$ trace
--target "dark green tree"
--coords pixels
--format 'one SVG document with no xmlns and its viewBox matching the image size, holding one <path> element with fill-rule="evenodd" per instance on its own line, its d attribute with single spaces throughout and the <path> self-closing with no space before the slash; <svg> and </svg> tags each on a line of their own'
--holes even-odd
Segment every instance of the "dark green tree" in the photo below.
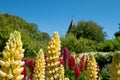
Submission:
<svg viewBox="0 0 120 80">
<path fill-rule="evenodd" d="M 75 27 L 71 28 L 71 31 L 70 29 L 68 34 L 71 33 L 75 35 L 77 39 L 82 38 L 80 37 L 87 39 L 93 40 L 99 42 L 104 41 L 106 33 L 105 35 L 105 31 L 104 33 L 102 29 L 104 29 L 99 25 L 96 23 L 92 21 L 80 21 Z"/>
<path fill-rule="evenodd" d="M 117 38 L 118 37 L 120 37 L 120 22 L 119 24 L 119 31 L 115 32 L 114 36 Z"/>
</svg>

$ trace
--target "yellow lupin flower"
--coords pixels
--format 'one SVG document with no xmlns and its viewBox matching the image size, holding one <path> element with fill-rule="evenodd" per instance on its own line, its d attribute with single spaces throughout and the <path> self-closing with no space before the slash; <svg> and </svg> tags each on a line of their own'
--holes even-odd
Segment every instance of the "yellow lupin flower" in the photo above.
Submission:
<svg viewBox="0 0 120 80">
<path fill-rule="evenodd" d="M 64 80 L 64 66 L 62 65 L 60 65 L 60 71 L 59 69 L 60 75 L 61 76 L 59 76 L 61 80 Z"/>
<path fill-rule="evenodd" d="M 61 48 L 60 41 L 60 40 L 57 32 L 56 31 L 53 35 L 53 36 L 50 42 L 49 41 L 48 52 L 46 55 L 47 56 L 46 63 L 47 61 L 46 68 L 46 79 L 49 80 L 64 80 L 64 67 L 60 65 L 60 56 L 59 58 L 60 54 L 60 48 L 61 50 L 60 46 Z"/>
<path fill-rule="evenodd" d="M 98 76 L 97 73 L 98 75 L 98 68 L 94 55 L 91 54 L 89 58 L 88 64 L 87 67 L 87 80 L 97 80 Z"/>
<path fill-rule="evenodd" d="M 120 78 L 120 52 L 115 52 L 112 59 L 111 70 L 111 80 L 119 80 Z"/>
<path fill-rule="evenodd" d="M 21 75 L 21 73 L 23 70 L 22 66 L 24 65 L 24 61 L 23 63 L 22 59 L 24 55 L 23 52 L 24 54 L 24 49 L 22 49 L 22 47 L 21 36 L 19 32 L 15 31 L 14 33 L 11 33 L 8 41 L 6 44 L 6 46 L 2 54 L 3 54 L 3 57 L 0 61 L 1 68 L 0 73 L 0 79 L 3 80 L 11 80 L 9 79 L 14 80 L 23 80 L 21 79 L 25 76 Z M 18 77 L 21 76 L 20 78 Z"/>
<path fill-rule="evenodd" d="M 35 63 L 36 62 L 34 70 L 34 75 L 33 75 L 35 80 L 45 80 L 45 63 L 44 54 L 42 49 L 40 49 L 37 55 L 36 59 Z"/>
<path fill-rule="evenodd" d="M 66 76 L 64 80 L 69 80 L 68 76 L 67 78 Z"/>
</svg>

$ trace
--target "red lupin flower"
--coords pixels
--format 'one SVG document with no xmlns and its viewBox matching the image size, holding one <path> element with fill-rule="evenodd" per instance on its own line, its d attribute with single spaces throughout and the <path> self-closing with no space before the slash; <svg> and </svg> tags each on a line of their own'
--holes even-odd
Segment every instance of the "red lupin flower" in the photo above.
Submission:
<svg viewBox="0 0 120 80">
<path fill-rule="evenodd" d="M 27 73 L 26 70 L 26 66 L 24 66 L 24 68 L 21 74 L 25 76 L 24 77 L 22 80 L 26 80 Z"/>
<path fill-rule="evenodd" d="M 74 70 L 73 69 L 75 65 L 75 58 L 71 55 L 69 55 L 68 61 L 68 65 L 70 70 Z"/>
<path fill-rule="evenodd" d="M 68 56 L 69 56 L 67 47 L 65 47 L 62 52 L 63 58 L 65 65 L 67 64 Z"/>
<path fill-rule="evenodd" d="M 30 70 L 30 74 L 28 78 L 28 79 L 32 79 L 33 77 L 34 69 L 35 65 L 35 61 L 31 59 L 28 61 L 28 66 Z"/>
<path fill-rule="evenodd" d="M 82 72 L 86 69 L 88 62 L 88 57 L 87 56 L 83 54 L 81 58 L 80 57 L 80 62 L 79 67 L 81 72 Z"/>
<path fill-rule="evenodd" d="M 77 79 L 81 78 L 80 77 L 80 73 L 81 73 L 79 68 L 76 64 L 74 67 L 75 77 Z"/>
<path fill-rule="evenodd" d="M 31 59 L 28 61 L 28 67 L 30 68 L 30 72 L 32 72 L 35 66 L 35 61 Z"/>
</svg>

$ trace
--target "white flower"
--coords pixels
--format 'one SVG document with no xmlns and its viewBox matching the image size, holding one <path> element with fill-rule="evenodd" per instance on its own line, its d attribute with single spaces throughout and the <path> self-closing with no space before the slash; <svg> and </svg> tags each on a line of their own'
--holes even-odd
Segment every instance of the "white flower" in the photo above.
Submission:
<svg viewBox="0 0 120 80">
<path fill-rule="evenodd" d="M 5 74 L 4 72 L 0 70 L 0 75 L 1 77 L 5 77 L 6 76 L 6 72 Z"/>
<path fill-rule="evenodd" d="M 5 47 L 8 51 L 9 50 L 9 46 L 8 45 Z"/>
<path fill-rule="evenodd" d="M 0 64 L 1 66 L 5 65 L 5 62 L 1 60 L 0 59 Z"/>
<path fill-rule="evenodd" d="M 47 48 L 50 49 L 49 45 Z"/>
<path fill-rule="evenodd" d="M 49 62 L 47 66 L 50 66 Z"/>
<path fill-rule="evenodd" d="M 12 74 L 8 74 L 7 76 L 10 80 L 11 78 L 12 80 L 13 76 Z"/>
<path fill-rule="evenodd" d="M 58 71 L 60 69 L 56 68 L 55 67 L 55 71 Z"/>
<path fill-rule="evenodd" d="M 14 75 L 15 74 L 19 73 L 23 71 L 23 67 L 21 67 L 21 68 L 13 70 Z"/>
<path fill-rule="evenodd" d="M 26 63 L 23 61 L 21 61 L 20 64 L 23 65 Z"/>
<path fill-rule="evenodd" d="M 50 61 L 51 60 L 54 58 L 50 57 Z"/>
<path fill-rule="evenodd" d="M 52 64 L 51 62 L 51 66 L 54 66 L 53 62 Z"/>
<path fill-rule="evenodd" d="M 22 80 L 24 76 L 25 75 L 20 75 L 15 79 L 18 80 Z"/>
<path fill-rule="evenodd" d="M 24 53 L 25 49 L 21 49 L 21 52 Z"/>
<path fill-rule="evenodd" d="M 55 70 L 51 71 L 54 73 L 55 73 Z"/>
<path fill-rule="evenodd" d="M 24 57 L 24 54 L 21 54 L 20 56 L 19 54 L 20 58 L 22 58 Z"/>
<path fill-rule="evenodd" d="M 92 74 L 90 74 L 90 77 L 92 77 Z"/>
<path fill-rule="evenodd" d="M 57 76 L 57 75 L 54 76 L 56 80 Z"/>
<path fill-rule="evenodd" d="M 118 70 L 117 73 L 118 74 L 120 75 L 120 70 Z"/>
<path fill-rule="evenodd" d="M 52 76 L 50 79 L 50 80 L 54 80 Z"/>
<path fill-rule="evenodd" d="M 5 51 L 3 51 L 3 57 L 6 58 L 8 57 Z"/>
<path fill-rule="evenodd" d="M 6 62 L 5 61 L 5 66 L 8 67 L 10 66 L 10 63 Z"/>
<path fill-rule="evenodd" d="M 13 48 L 11 50 L 13 53 L 15 49 Z"/>
<path fill-rule="evenodd" d="M 69 78 L 65 78 L 65 80 L 69 80 Z"/>
<path fill-rule="evenodd" d="M 49 71 L 50 75 L 52 72 L 53 71 Z"/>
<path fill-rule="evenodd" d="M 49 53 L 51 53 L 50 49 L 48 52 Z"/>
</svg>

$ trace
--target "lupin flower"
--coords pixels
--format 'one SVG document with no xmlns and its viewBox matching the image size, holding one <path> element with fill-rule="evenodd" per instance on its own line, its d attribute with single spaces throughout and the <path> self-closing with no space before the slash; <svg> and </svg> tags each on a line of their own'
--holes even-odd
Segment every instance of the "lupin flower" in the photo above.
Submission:
<svg viewBox="0 0 120 80">
<path fill-rule="evenodd" d="M 66 76 L 64 80 L 69 80 L 68 76 L 67 78 Z"/>
<path fill-rule="evenodd" d="M 24 60 L 24 64 L 23 68 L 24 66 L 22 73 L 20 74 L 24 75 L 24 78 L 21 80 L 26 80 L 27 74 L 27 60 L 24 59 L 23 62 Z"/>
<path fill-rule="evenodd" d="M 27 75 L 26 66 L 24 66 L 24 68 L 21 74 L 25 76 L 24 77 L 22 80 L 26 80 Z"/>
<path fill-rule="evenodd" d="M 61 63 L 60 66 L 59 74 L 61 74 L 59 76 L 59 80 L 64 80 L 64 67 Z"/>
<path fill-rule="evenodd" d="M 3 52 L 3 56 L 2 60 L 0 60 L 1 69 L 0 72 L 0 79 L 3 80 L 22 80 L 24 76 L 25 75 L 21 75 L 22 70 L 23 72 L 23 68 L 22 66 L 24 65 L 24 61 L 22 61 L 22 59 L 24 56 L 23 52 L 24 54 L 24 49 L 22 49 L 22 45 L 23 45 L 21 41 L 21 36 L 19 32 L 15 31 L 14 33 L 11 33 L 8 41 L 6 44 L 6 46 Z"/>
<path fill-rule="evenodd" d="M 33 72 L 35 65 L 35 61 L 32 59 L 31 58 L 28 62 L 28 66 L 30 70 L 30 72 Z"/>
<path fill-rule="evenodd" d="M 47 65 L 46 63 L 46 80 L 63 80 L 62 76 L 63 77 L 64 77 L 64 68 L 65 67 L 61 66 L 60 62 L 60 58 L 59 55 L 60 57 L 60 52 L 61 48 L 59 47 L 61 47 L 59 37 L 57 32 L 55 32 L 50 42 L 49 41 L 48 52 L 46 55 L 47 56 L 46 61 Z M 62 70 L 63 72 L 61 72 Z"/>
<path fill-rule="evenodd" d="M 60 64 L 64 66 L 64 60 L 62 59 L 60 59 Z"/>
<path fill-rule="evenodd" d="M 68 62 L 68 66 L 70 70 L 73 70 L 75 65 L 75 58 L 71 55 L 69 55 Z"/>
<path fill-rule="evenodd" d="M 83 54 L 81 58 L 80 59 L 79 67 L 81 72 L 85 71 L 83 70 L 86 69 L 88 61 L 87 59 L 88 59 L 87 55 Z"/>
<path fill-rule="evenodd" d="M 65 47 L 62 52 L 64 62 L 65 66 L 67 65 L 68 57 L 69 56 L 67 47 Z"/>
<path fill-rule="evenodd" d="M 35 80 L 45 80 L 45 63 L 44 54 L 42 49 L 40 49 L 37 55 L 36 59 L 35 63 L 36 62 L 34 70 L 34 75 L 33 76 Z"/>
<path fill-rule="evenodd" d="M 30 71 L 30 75 L 29 73 L 28 79 L 33 79 L 34 68 L 35 66 L 35 61 L 32 59 L 30 59 L 27 64 L 28 64 L 29 69 Z"/>
<path fill-rule="evenodd" d="M 59 57 L 60 57 L 60 64 L 64 66 L 65 64 L 63 59 L 63 55 L 61 53 Z"/>
<path fill-rule="evenodd" d="M 115 52 L 117 53 L 114 53 L 112 60 L 111 69 L 111 80 L 120 80 L 120 52 Z"/>
<path fill-rule="evenodd" d="M 94 55 L 91 54 L 89 58 L 88 64 L 87 67 L 87 80 L 97 80 L 98 76 L 98 68 Z"/>
<path fill-rule="evenodd" d="M 76 80 L 78 80 L 80 77 L 81 72 L 79 68 L 79 66 L 75 65 L 74 68 L 75 76 Z"/>
</svg>

